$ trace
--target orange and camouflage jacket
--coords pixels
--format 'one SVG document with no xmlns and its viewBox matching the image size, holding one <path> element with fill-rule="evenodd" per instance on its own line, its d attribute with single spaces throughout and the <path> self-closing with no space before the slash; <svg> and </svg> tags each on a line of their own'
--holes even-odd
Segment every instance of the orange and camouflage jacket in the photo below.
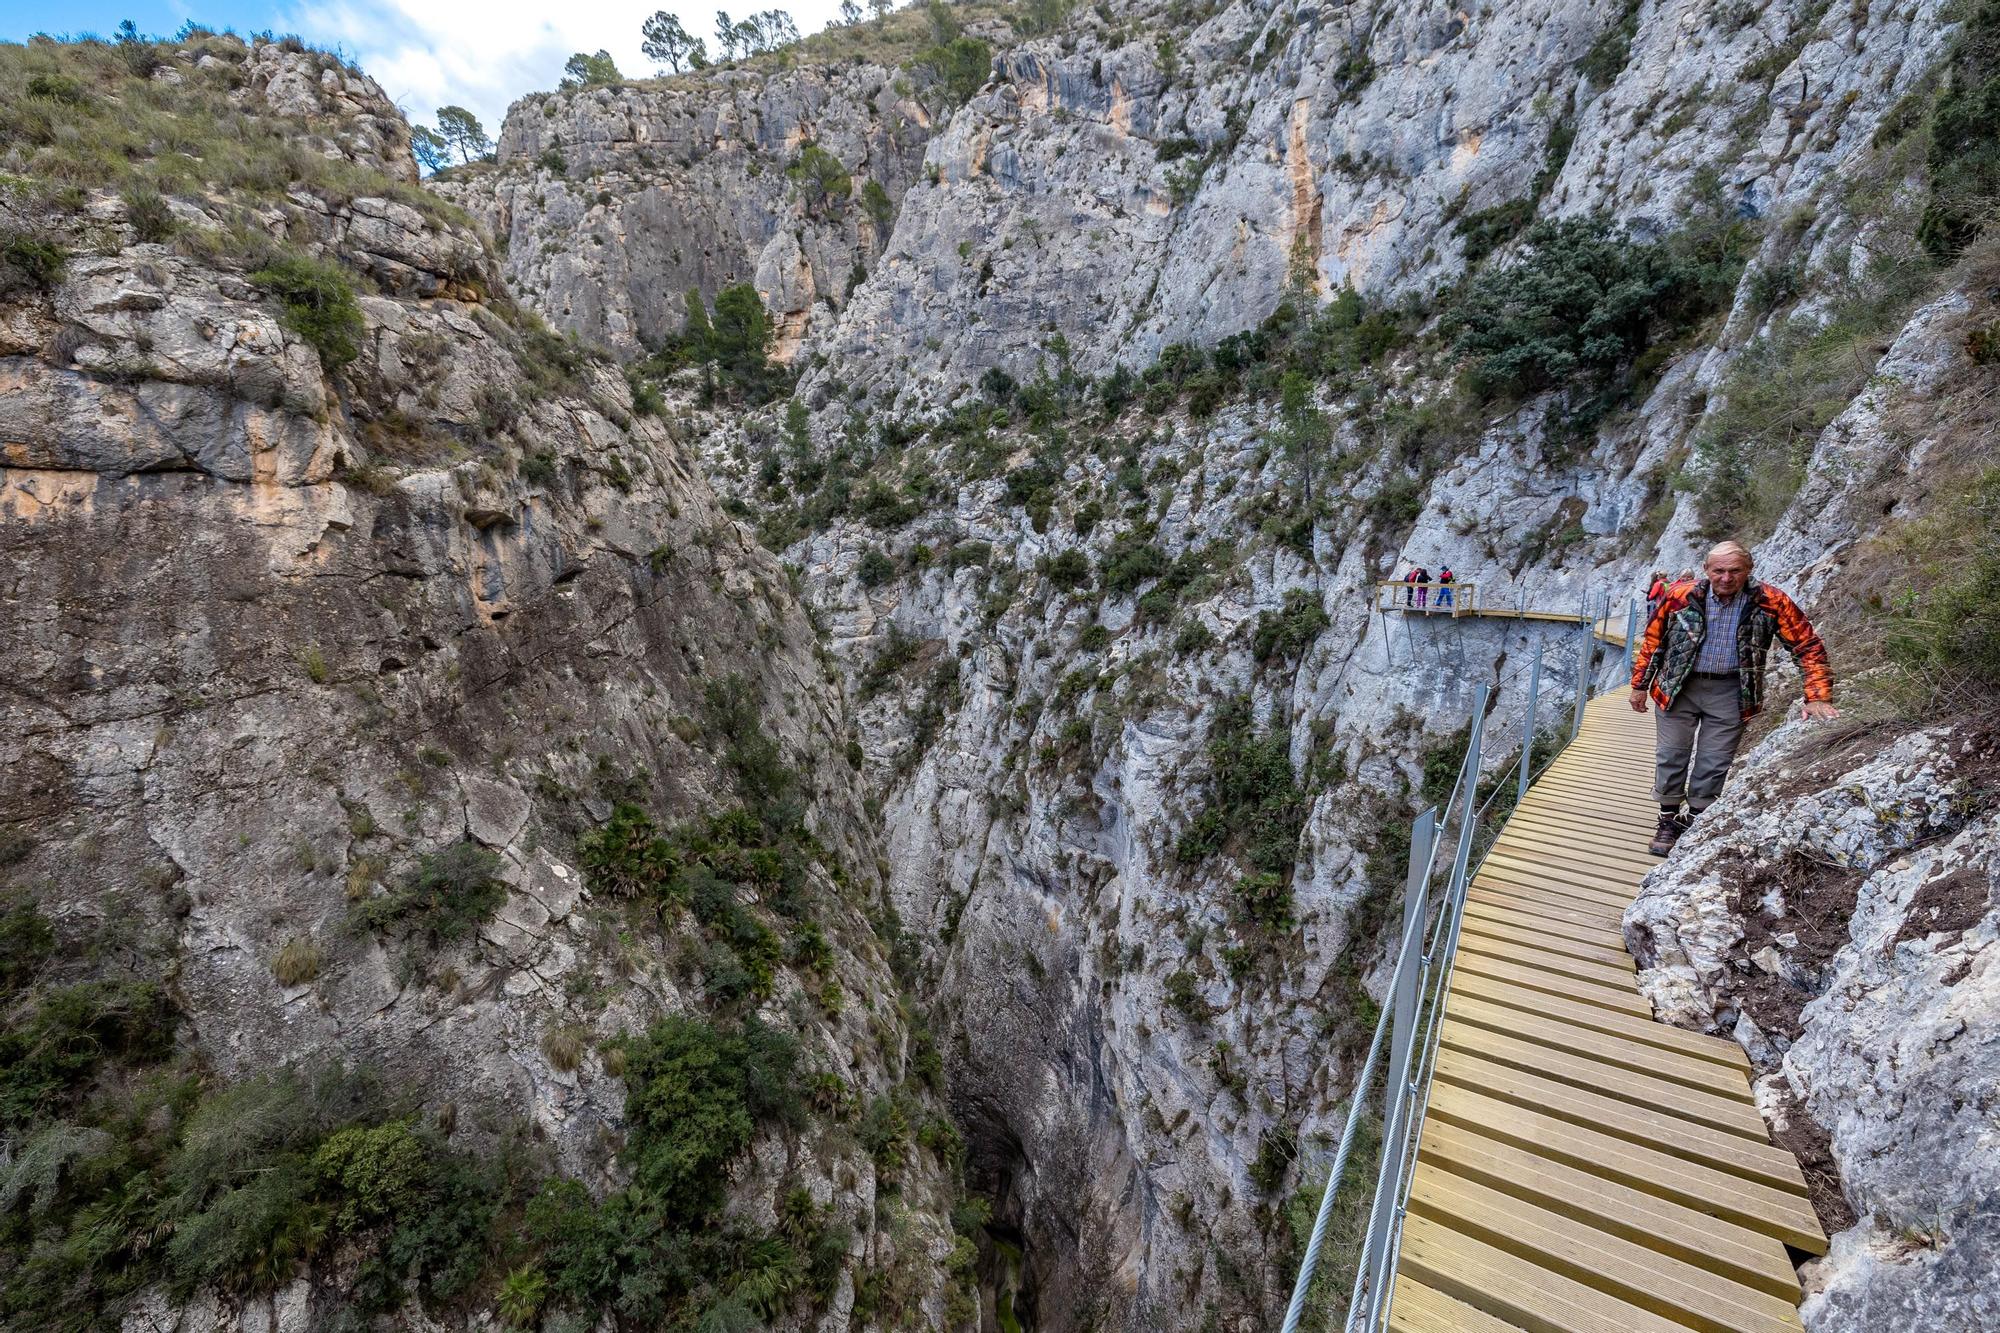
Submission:
<svg viewBox="0 0 2000 1333">
<path fill-rule="evenodd" d="M 1804 614 L 1788 596 L 1770 585 L 1750 580 L 1741 594 L 1751 599 L 1739 622 L 1737 640 L 1742 715 L 1746 720 L 1762 710 L 1768 652 L 1774 637 L 1782 641 L 1800 667 L 1807 701 L 1824 701 L 1832 698 L 1832 681 L 1825 647 Z M 1710 588 L 1706 579 L 1673 584 L 1651 618 L 1635 654 L 1631 688 L 1648 690 L 1659 708 L 1669 708 L 1692 673 L 1706 630 L 1705 602 Z"/>
</svg>

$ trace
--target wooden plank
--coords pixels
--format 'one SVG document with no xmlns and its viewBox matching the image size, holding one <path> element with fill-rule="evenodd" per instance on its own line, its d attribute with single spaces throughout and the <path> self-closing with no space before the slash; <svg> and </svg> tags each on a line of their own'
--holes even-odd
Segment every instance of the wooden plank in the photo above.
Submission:
<svg viewBox="0 0 2000 1333">
<path fill-rule="evenodd" d="M 1553 844 L 1558 848 L 1580 843 L 1594 854 L 1607 853 L 1629 862 L 1643 874 L 1658 862 L 1645 850 L 1657 820 L 1649 820 L 1642 827 L 1627 825 L 1615 826 L 1531 811 L 1520 815 L 1510 815 L 1501 838 L 1515 837 L 1541 845 Z"/>
<path fill-rule="evenodd" d="M 1479 866 L 1474 883 L 1492 882 L 1510 884 L 1516 888 L 1557 894 L 1610 908 L 1622 915 L 1636 894 L 1636 887 L 1620 890 L 1563 883 L 1549 877 L 1501 863 L 1490 863 Z"/>
<path fill-rule="evenodd" d="M 1518 1333 L 1515 1327 L 1400 1273 L 1393 1289 L 1388 1325 L 1392 1333 Z"/>
<path fill-rule="evenodd" d="M 1411 1210 L 1457 1232 L 1516 1255 L 1540 1267 L 1704 1333 L 1792 1333 L 1802 1327 L 1791 1303 L 1721 1278 L 1717 1274 L 1581 1224 L 1565 1216 L 1441 1170 L 1419 1168 L 1409 1197 Z"/>
<path fill-rule="evenodd" d="M 1466 916 L 1545 935 L 1550 938 L 1560 938 L 1611 951 L 1623 952 L 1623 937 L 1617 932 L 1604 926 L 1564 921 L 1535 913 L 1525 913 L 1500 905 L 1467 899 Z"/>
<path fill-rule="evenodd" d="M 1611 818 L 1598 811 L 1582 812 L 1561 809 L 1545 803 L 1533 803 L 1517 807 L 1507 815 L 1507 828 L 1528 827 L 1561 834 L 1568 838 L 1583 836 L 1614 841 L 1622 847 L 1644 849 L 1657 825 L 1657 815 L 1649 814 L 1643 818 Z"/>
<path fill-rule="evenodd" d="M 1530 795 L 1553 801 L 1572 796 L 1585 798 L 1574 802 L 1576 808 L 1620 812 L 1653 812 L 1656 817 L 1660 805 L 1653 797 L 1651 783 L 1634 787 L 1634 780 L 1643 776 L 1638 770 L 1603 761 L 1592 761 L 1565 753 L 1550 764 L 1532 783 Z"/>
<path fill-rule="evenodd" d="M 1583 812 L 1586 816 L 1629 826 L 1658 822 L 1659 806 L 1654 800 L 1618 796 L 1609 793 L 1626 784 L 1621 775 L 1590 772 L 1580 767 L 1571 772 L 1553 767 L 1536 778 L 1524 807 L 1558 816 Z"/>
<path fill-rule="evenodd" d="M 1725 1101 L 1733 1118 L 1761 1139 L 1767 1133 L 1742 1070 L 1690 1056 L 1638 1044 L 1620 1036 L 1601 1033 L 1547 1014 L 1530 1014 L 1471 996 L 1453 994 L 1446 1013 L 1472 1025 L 1492 1029 L 1516 1040 L 1625 1070 Z"/>
<path fill-rule="evenodd" d="M 1651 1020 L 1652 1009 L 1628 984 L 1605 985 L 1467 950 L 1462 947 L 1454 975 L 1475 975 L 1509 983 L 1524 990 L 1562 998 L 1576 1003 Z"/>
<path fill-rule="evenodd" d="M 1636 844 L 1642 847 L 1657 826 L 1657 811 L 1650 811 L 1642 817 L 1611 817 L 1600 808 L 1585 810 L 1572 807 L 1567 802 L 1552 804 L 1545 801 L 1531 801 L 1509 812 L 1502 836 L 1532 833 L 1542 840 L 1554 843 L 1559 850 L 1564 846 L 1594 847 L 1605 842 L 1627 851 Z"/>
<path fill-rule="evenodd" d="M 1633 970 L 1608 967 L 1593 962 L 1481 935 L 1462 935 L 1459 947 L 1462 954 L 1470 954 L 1552 973 L 1615 990 L 1621 995 L 1638 1001 Z"/>
<path fill-rule="evenodd" d="M 1480 873 L 1506 873 L 1517 879 L 1525 878 L 1530 882 L 1545 882 L 1557 887 L 1583 890 L 1611 899 L 1629 902 L 1637 890 L 1637 879 L 1609 875 L 1595 867 L 1561 862 L 1538 856 L 1530 857 L 1502 848 L 1490 850 L 1480 865 Z"/>
<path fill-rule="evenodd" d="M 1513 810 L 1561 823 L 1574 820 L 1581 825 L 1623 832 L 1651 831 L 1657 824 L 1658 806 L 1649 799 L 1642 802 L 1604 798 L 1605 789 L 1624 780 L 1620 776 L 1607 774 L 1586 778 L 1570 779 L 1545 773 L 1538 777 L 1528 796 Z M 1558 789 L 1560 784 L 1577 784 L 1596 788 L 1597 795 L 1586 800 L 1573 797 Z"/>
<path fill-rule="evenodd" d="M 1486 1051 L 1465 1043 L 1462 1030 L 1443 1039 L 1437 1058 L 1437 1077 L 1498 1100 L 1727 1174 L 1783 1194 L 1804 1196 L 1805 1186 L 1795 1160 L 1782 1149 L 1718 1127 L 1682 1118 L 1663 1105 L 1626 1100 L 1606 1086 L 1593 1086 L 1494 1060 Z"/>
<path fill-rule="evenodd" d="M 1468 972 L 1454 972 L 1453 993 L 1533 1014 L 1545 1015 L 1576 1026 L 1614 1035 L 1632 1042 L 1681 1052 L 1743 1073 L 1747 1077 L 1750 1066 L 1746 1054 L 1735 1042 L 1587 1003 L 1578 1002 Z"/>
<path fill-rule="evenodd" d="M 1399 1272 L 1527 1333 L 1685 1333 L 1684 1327 L 1441 1225 L 1426 1217 L 1412 1215 L 1407 1219 Z"/>
<path fill-rule="evenodd" d="M 1473 879 L 1467 899 L 1484 893 L 1491 900 L 1506 899 L 1515 909 L 1535 912 L 1567 920 L 1600 922 L 1604 929 L 1622 934 L 1622 922 L 1625 906 L 1599 898 L 1557 892 L 1543 885 L 1526 885 L 1482 876 Z"/>
<path fill-rule="evenodd" d="M 1463 930 L 1466 935 L 1477 934 L 1486 938 L 1517 944 L 1544 952 L 1561 954 L 1609 968 L 1631 970 L 1635 965 L 1622 948 L 1599 947 L 1558 938 L 1531 929 L 1527 930 L 1468 916 L 1463 922 Z"/>
<path fill-rule="evenodd" d="M 1433 1086 L 1429 1113 L 1445 1121 L 1748 1228 L 1812 1254 L 1826 1254 L 1827 1244 L 1809 1202 L 1803 1197 L 1537 1112 L 1444 1081 Z"/>
<path fill-rule="evenodd" d="M 1569 847 L 1531 833 L 1518 833 L 1508 824 L 1508 830 L 1493 842 L 1487 857 L 1495 853 L 1528 861 L 1547 861 L 1553 865 L 1588 865 L 1601 883 L 1638 889 L 1638 882 L 1661 861 L 1651 853 L 1630 853 L 1598 840 Z"/>
<path fill-rule="evenodd" d="M 1591 865 L 1607 872 L 1618 873 L 1623 880 L 1634 883 L 1659 862 L 1643 849 L 1636 852 L 1603 839 L 1576 839 L 1573 834 L 1568 838 L 1545 833 L 1511 822 L 1493 843 L 1494 848 L 1506 847 L 1532 857 L 1547 857 L 1558 862 L 1566 857 L 1581 857 Z"/>
<path fill-rule="evenodd" d="M 1724 1276 L 1795 1304 L 1801 1295 L 1797 1275 L 1783 1245 L 1774 1239 L 1455 1125 L 1429 1118 L 1424 1125 L 1420 1159 L 1628 1240 L 1685 1261 L 1706 1266 Z"/>
</svg>

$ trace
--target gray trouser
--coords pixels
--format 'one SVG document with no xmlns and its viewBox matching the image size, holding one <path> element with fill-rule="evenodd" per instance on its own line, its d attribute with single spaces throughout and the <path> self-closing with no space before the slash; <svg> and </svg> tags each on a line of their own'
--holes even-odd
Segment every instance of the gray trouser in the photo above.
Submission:
<svg viewBox="0 0 2000 1333">
<path fill-rule="evenodd" d="M 1670 709 L 1657 710 L 1655 799 L 1663 806 L 1679 802 L 1685 788 L 1689 808 L 1699 813 L 1718 797 L 1743 733 L 1738 678 L 1689 678 Z"/>
</svg>

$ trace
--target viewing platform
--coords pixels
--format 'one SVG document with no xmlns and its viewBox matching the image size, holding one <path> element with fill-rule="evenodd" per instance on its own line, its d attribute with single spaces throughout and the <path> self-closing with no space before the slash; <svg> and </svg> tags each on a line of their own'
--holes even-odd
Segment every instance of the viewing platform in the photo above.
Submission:
<svg viewBox="0 0 2000 1333">
<path fill-rule="evenodd" d="M 1608 605 L 1594 611 L 1584 604 L 1574 611 L 1528 608 L 1524 593 L 1519 594 L 1516 601 L 1491 604 L 1482 601 L 1481 585 L 1475 582 L 1431 583 L 1412 583 L 1399 580 L 1381 580 L 1375 584 L 1375 608 L 1378 612 L 1454 619 L 1472 617 L 1572 624 L 1595 623 L 1597 639 L 1624 648 L 1628 632 L 1628 618 L 1611 614 Z"/>
</svg>

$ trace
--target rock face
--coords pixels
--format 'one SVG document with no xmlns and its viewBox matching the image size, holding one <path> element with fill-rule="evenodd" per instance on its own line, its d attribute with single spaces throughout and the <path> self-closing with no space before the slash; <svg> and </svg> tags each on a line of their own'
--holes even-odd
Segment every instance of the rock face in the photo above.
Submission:
<svg viewBox="0 0 2000 1333">
<path fill-rule="evenodd" d="M 805 65 L 529 98 L 511 110 L 496 167 L 437 184 L 506 245 L 490 260 L 449 212 L 384 191 L 290 199 L 267 221 L 373 278 L 360 356 L 331 377 L 244 274 L 120 234 L 116 253 L 77 258 L 48 299 L 5 306 L 6 548 L 22 597 L 18 765 L 47 796 L 16 823 L 87 811 L 23 853 L 35 875 L 89 852 L 141 883 L 196 884 L 185 917 L 151 906 L 229 1068 L 250 1069 L 296 1038 L 369 1054 L 487 1104 L 526 1106 L 568 1165 L 614 1177 L 615 1078 L 590 1055 L 560 1071 L 537 1035 L 683 1009 L 698 989 L 665 940 L 610 940 L 571 846 L 638 786 L 663 816 L 728 804 L 733 743 L 703 730 L 709 681 L 745 679 L 784 758 L 808 778 L 833 944 L 846 1005 L 829 1014 L 787 966 L 771 1003 L 870 1110 L 855 1134 L 766 1135 L 732 1194 L 733 1215 L 770 1223 L 788 1166 L 862 1233 L 823 1326 L 967 1327 L 968 1249 L 939 1224 L 951 1127 L 927 1121 L 893 1203 L 877 1179 L 901 1153 L 892 1083 L 907 1067 L 942 1066 L 975 1186 L 991 1200 L 982 1327 L 1247 1330 L 1271 1324 L 1297 1259 L 1286 1206 L 1317 1183 L 1366 1039 L 1411 815 L 1443 795 L 1477 691 L 1493 685 L 1488 774 L 1519 752 L 1531 659 L 1546 655 L 1541 722 L 1621 665 L 1571 627 L 1404 614 L 1373 599 L 1375 579 L 1449 564 L 1477 603 L 1619 615 L 1650 569 L 1694 565 L 1721 508 L 1816 614 L 1851 605 L 1878 539 L 1935 510 L 1980 434 L 1994 285 L 1978 260 L 1940 272 L 1913 240 L 1923 121 L 1952 32 L 1943 3 L 1421 6 L 1161 5 L 1098 5 L 1036 41 L 1001 45 L 984 88 L 933 121 L 928 72 Z M 1865 1213 L 1815 1279 L 1814 1326 L 1979 1321 L 1993 1221 L 1982 1093 L 1939 1114 L 1935 1089 L 1985 1087 L 1978 964 L 1994 926 L 1958 871 L 1992 877 L 1984 731 L 1865 737 L 1852 760 L 1786 759 L 1787 732 L 1655 883 L 1632 926 L 1663 1014 L 1735 1031 L 1767 1068 L 1767 1109 L 1837 1205 Z M 1564 393 L 1485 394 L 1463 383 L 1442 290 L 1518 262 L 1526 223 L 1602 212 L 1636 237 L 1700 236 L 1710 303 L 1620 371 L 1601 415 Z M 326 979 L 287 997 L 265 960 L 302 930 L 330 940 L 340 865 L 395 879 L 425 850 L 464 838 L 504 857 L 508 900 L 452 958 L 453 987 L 410 982 L 375 940 L 330 941 Z M 668 379 L 666 420 L 638 415 L 620 376 L 490 299 L 501 291 L 629 361 L 684 323 L 684 295 L 748 281 L 761 293 L 799 378 L 794 402 L 751 409 Z M 883 940 L 906 965 L 937 1059 L 907 1027 L 864 917 L 880 865 Z M 1743 403 L 1774 382 L 1804 423 L 1747 462 Z M 787 580 L 715 503 L 711 482 L 789 563 L 847 693 L 830 682 Z M 1854 905 L 1789 893 L 1823 859 L 1846 867 Z M 617 975 L 602 1010 L 571 995 Z M 275 826 L 311 847 L 267 850 Z"/>
<path fill-rule="evenodd" d="M 1701 0 L 1616 6 L 1569 0 L 1538 0 L 1477 11 L 1391 3 L 1212 7 L 1190 32 L 1145 2 L 1081 20 L 1063 42 L 1020 47 L 997 61 L 993 83 L 937 132 L 879 268 L 888 277 L 862 286 L 824 347 L 827 377 L 884 388 L 904 410 L 997 364 L 1021 379 L 1034 372 L 1046 333 L 1060 333 L 1084 371 L 1146 367 L 1171 342 L 1207 342 L 1257 325 L 1293 286 L 1325 296 L 1346 285 L 1383 298 L 1427 297 L 1463 269 L 1465 219 L 1512 201 L 1553 216 L 1607 209 L 1647 234 L 1674 229 L 1700 187 L 1717 190 L 1747 217 L 1784 217 L 1865 146 L 1884 112 L 1932 66 L 1946 37 L 1938 4 L 1871 3 L 1839 11 L 1794 4 L 1742 5 L 1726 14 Z"/>
<path fill-rule="evenodd" d="M 916 179 L 930 131 L 929 113 L 894 70 L 862 66 L 833 71 L 806 68 L 770 78 L 732 71 L 652 88 L 622 86 L 529 97 L 509 109 L 493 169 L 439 184 L 440 190 L 481 217 L 503 248 L 508 285 L 556 323 L 629 359 L 683 328 L 690 289 L 709 299 L 731 284 L 753 282 L 777 323 L 778 355 L 789 360 L 815 319 L 824 320 L 877 262 L 899 202 Z"/>
<path fill-rule="evenodd" d="M 202 55 L 201 70 L 219 72 L 233 83 L 240 79 L 239 102 L 258 113 L 297 122 L 303 127 L 305 145 L 327 157 L 345 160 L 405 183 L 418 180 L 408 123 L 375 81 L 329 53 L 302 49 L 290 41 L 253 43 L 246 60 L 238 62 L 212 52 Z M 166 72 L 175 79 L 186 77 L 169 65 Z"/>
<path fill-rule="evenodd" d="M 602 1191 L 629 1176 L 621 1035 L 717 1007 L 715 965 L 679 906 L 650 921 L 590 885 L 577 848 L 618 802 L 639 802 L 663 822 L 741 804 L 750 762 L 792 774 L 818 857 L 797 889 L 822 935 L 814 964 L 780 950 L 764 1012 L 798 1034 L 799 1066 L 857 1105 L 901 1084 L 909 1037 L 871 916 L 878 900 L 874 835 L 846 760 L 843 704 L 780 566 L 731 520 L 662 420 L 638 415 L 616 365 L 573 357 L 533 319 L 480 300 L 493 261 L 449 213 L 365 195 L 337 205 L 311 194 L 246 213 L 230 197 L 176 198 L 176 239 L 143 241 L 117 194 L 97 193 L 79 214 L 17 201 L 0 206 L 0 226 L 70 254 L 60 272 L 0 303 L 0 769 L 0 889 L 53 923 L 53 950 L 24 964 L 40 988 L 112 972 L 170 984 L 186 1055 L 215 1086 L 321 1060 L 374 1070 L 411 1113 L 439 1122 L 455 1151 L 540 1142 L 551 1170 Z M 878 1164 L 849 1131 L 822 1117 L 805 1126 L 765 1126 L 727 1191 L 735 1225 L 774 1227 L 777 1205 L 844 1220 L 822 1303 L 766 1298 L 770 1326 L 848 1328 L 861 1274 L 900 1272 L 898 1295 L 853 1314 L 854 1326 L 942 1320 L 949 1172 L 913 1146 L 896 1197 L 878 1196 Z M 220 69 L 164 57 L 189 88 L 248 83 L 278 115 L 304 115 L 363 174 L 408 136 L 373 84 L 275 48 L 217 40 Z M 261 1300 L 139 1292 L 131 1328 L 330 1327 L 357 1290 L 349 1251 Z M 357 303 L 351 361 L 324 353 L 258 268 L 304 252 L 377 282 Z M 470 929 L 402 937 L 367 927 L 369 906 L 449 865 L 490 866 L 497 897 Z M 225 226 L 268 225 L 262 260 L 210 242 Z M 24 1188 L 10 1100 L 3 1194 L 10 1215 Z M 486 1327 L 490 1290 L 437 1316 L 451 1325 Z M 36 994 L 7 974 L 7 1021 L 33 1015 Z M 11 1229 L 3 1272 L 27 1286 Z M 731 920 L 762 921 L 768 893 Z M 405 149 L 381 184 L 412 174 Z"/>
<path fill-rule="evenodd" d="M 1099 6 L 1047 38 L 1000 49 L 985 87 L 932 128 L 881 255 L 849 298 L 808 323 L 796 414 L 699 411 L 677 398 L 711 476 L 794 562 L 856 695 L 869 774 L 885 814 L 891 893 L 911 926 L 977 1182 L 1027 1248 L 1017 1305 L 1046 1329 L 1262 1327 L 1280 1301 L 1296 1256 L 1279 1214 L 1338 1128 L 1400 864 L 1392 833 L 1427 799 L 1424 762 L 1448 754 L 1480 683 L 1498 682 L 1493 768 L 1511 760 L 1535 636 L 1500 621 L 1409 621 L 1372 609 L 1372 580 L 1418 564 L 1452 566 L 1486 604 L 1613 609 L 1655 569 L 1692 567 L 1711 536 L 1683 491 L 1760 348 L 1839 319 L 1846 294 L 1926 262 L 1879 199 L 1906 186 L 1908 109 L 1953 38 L 1942 4 L 1549 3 L 1477 10 L 1400 5 Z M 1740 227 L 1755 251 L 1725 312 L 1661 354 L 1635 398 L 1599 428 L 1577 433 L 1547 396 L 1463 408 L 1438 345 L 1436 296 L 1470 269 L 1501 266 L 1526 221 L 1605 212 L 1648 239 L 1705 218 Z M 1847 598 L 1844 568 L 1879 532 L 1926 510 L 1942 451 L 1894 444 L 1966 374 L 1962 340 L 1992 312 L 1968 287 L 1889 320 L 1854 382 L 1814 390 L 1830 421 L 1764 522 L 1777 581 L 1824 605 Z M 1338 311 L 1352 289 L 1372 311 L 1401 306 L 1416 349 L 1291 361 L 1315 386 L 1295 403 L 1249 341 L 1274 311 Z M 1225 805 L 1221 851 L 1184 843 L 1247 756 L 1285 759 L 1287 853 L 1253 862 L 1244 835 L 1266 808 Z M 588 329 L 588 303 L 632 300 L 629 281 L 583 272 L 528 299 L 557 323 Z M 1234 337 L 1235 370 L 1201 407 L 1161 353 Z M 610 91 L 515 108 L 515 142 L 631 95 Z M 718 180 L 699 168 L 637 181 L 602 207 Z M 1569 698 L 1575 648 L 1549 630 L 1550 701 Z M 1254 916 L 1264 873 L 1289 890 L 1282 917 Z M 758 274 L 765 299 L 796 321 L 791 290 Z M 517 236 L 543 212 L 507 186 Z M 707 93 L 725 111 L 747 95 L 732 77 Z M 764 199 L 769 173 L 718 188 Z M 1796 296 L 1767 296 L 1778 273 L 1797 276 Z"/>
<path fill-rule="evenodd" d="M 1828 1155 L 1859 1224 L 1836 1235 L 1832 1255 L 1809 1270 L 1808 1328 L 1837 1330 L 1909 1327 L 1972 1329 L 1989 1325 L 1998 1309 L 1989 1268 L 1997 1194 L 1994 1113 L 2000 1102 L 2000 1055 L 1994 1031 L 2000 996 L 1993 944 L 2000 935 L 2000 828 L 1989 792 L 2000 749 L 1991 728 L 1975 723 L 1910 731 L 1881 746 L 1818 742 L 1802 723 L 1784 728 L 1748 758 L 1735 784 L 1695 827 L 1669 864 L 1652 873 L 1624 923 L 1645 991 L 1668 1021 L 1734 1034 L 1825 1134 Z"/>
</svg>

